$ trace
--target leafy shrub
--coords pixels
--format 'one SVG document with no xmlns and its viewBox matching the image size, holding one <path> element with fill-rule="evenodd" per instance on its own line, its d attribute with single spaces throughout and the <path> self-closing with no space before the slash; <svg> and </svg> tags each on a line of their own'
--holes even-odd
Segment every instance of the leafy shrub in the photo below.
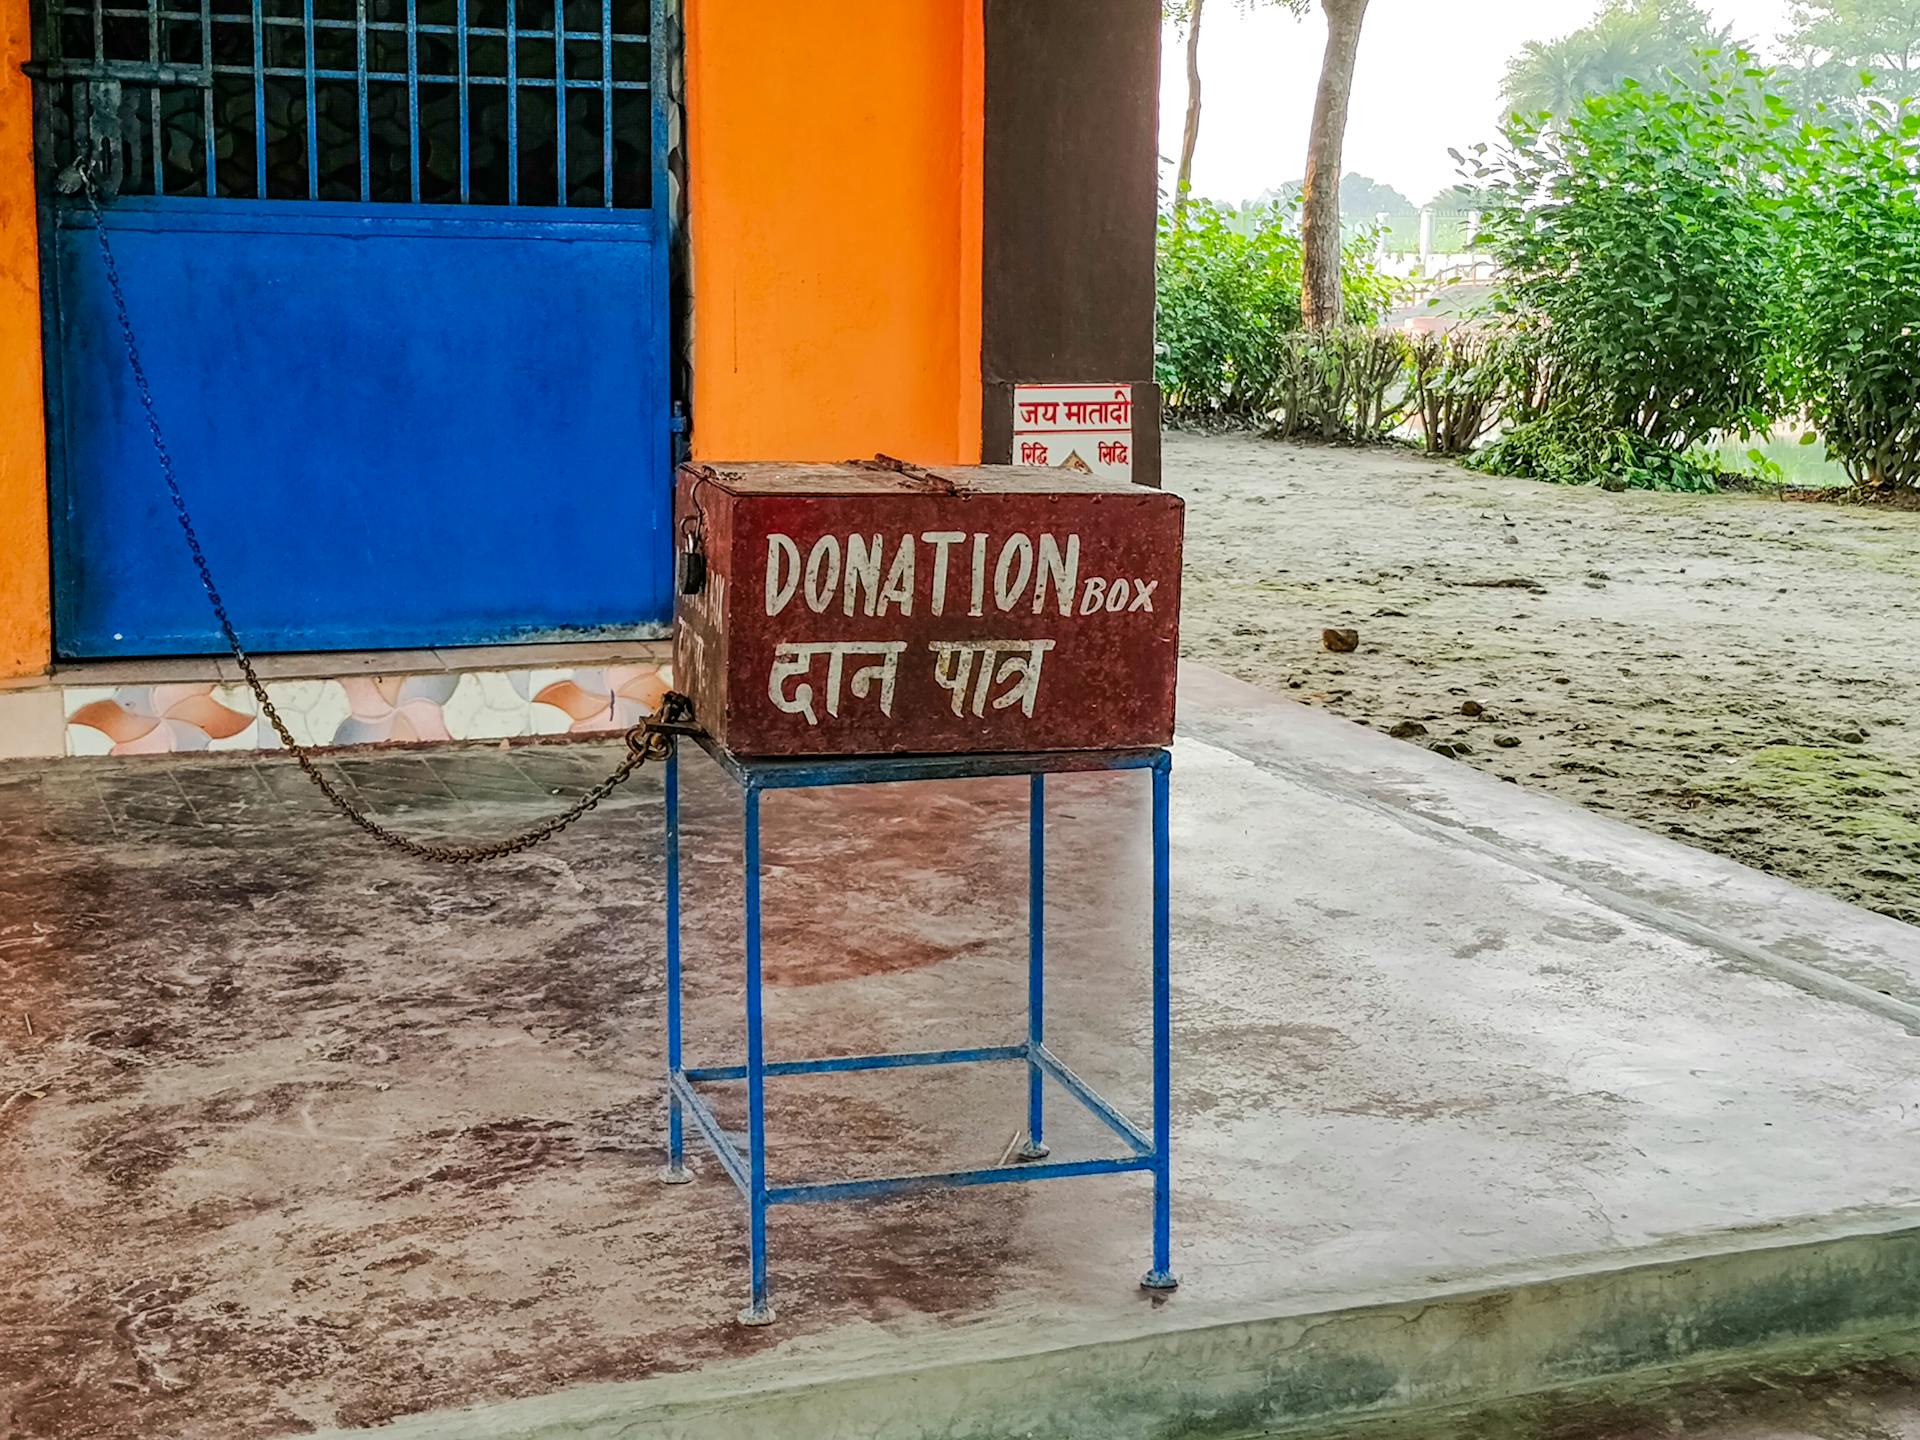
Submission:
<svg viewBox="0 0 1920 1440">
<path fill-rule="evenodd" d="M 1408 381 L 1411 352 L 1407 339 L 1397 332 L 1377 327 L 1352 326 L 1325 333 L 1301 331 L 1282 338 L 1278 378 L 1269 401 L 1273 434 L 1285 438 L 1308 436 L 1325 441 L 1369 442 L 1383 439 L 1404 419 L 1413 401 Z"/>
<path fill-rule="evenodd" d="M 1744 473 L 1745 477 L 1757 487 L 1769 489 L 1783 488 L 1788 482 L 1784 468 L 1761 448 L 1756 446 L 1746 449 L 1745 458 L 1748 468 Z"/>
<path fill-rule="evenodd" d="M 1300 330 L 1303 263 L 1294 202 L 1276 203 L 1246 213 L 1203 200 L 1191 200 L 1161 215 L 1158 234 L 1156 372 L 1169 416 L 1178 420 L 1261 424 L 1268 418 L 1274 392 L 1290 359 L 1285 339 Z M 1398 284 L 1373 266 L 1371 239 L 1362 238 L 1348 249 L 1343 280 L 1348 318 L 1357 325 L 1378 321 L 1394 301 Z"/>
<path fill-rule="evenodd" d="M 1497 422 L 1510 381 L 1514 378 L 1513 342 L 1505 333 L 1477 328 L 1460 328 L 1418 337 L 1410 346 L 1410 380 L 1413 399 L 1427 449 L 1434 454 L 1457 455 L 1468 454 Z"/>
<path fill-rule="evenodd" d="M 1398 296 L 1396 283 L 1371 264 L 1372 237 L 1360 237 L 1346 255 L 1347 328 L 1307 335 L 1300 320 L 1301 250 L 1291 201 L 1238 211 L 1195 201 L 1161 217 L 1158 373 L 1172 419 L 1263 426 L 1280 435 L 1368 441 L 1416 415 L 1428 448 L 1492 470 L 1572 483 L 1682 490 L 1713 489 L 1738 445 L 1786 414 L 1810 418 L 1832 457 L 1859 487 L 1920 487 L 1920 117 L 1868 97 L 1831 123 L 1824 109 L 1801 121 L 1776 91 L 1769 71 L 1706 55 L 1696 75 L 1622 84 L 1581 102 L 1565 120 L 1514 118 L 1502 149 L 1472 166 L 1487 195 L 1481 237 L 1507 275 L 1493 305 L 1503 323 L 1414 339 L 1374 328 Z M 1766 452 L 1748 451 L 1747 482 L 1780 483 L 1784 471 Z"/>
<path fill-rule="evenodd" d="M 1698 449 L 1680 451 L 1628 429 L 1596 429 L 1590 418 L 1564 409 L 1519 423 L 1467 458 L 1468 466 L 1496 474 L 1515 475 L 1572 485 L 1595 485 L 1608 490 L 1640 489 L 1694 492 L 1718 489 L 1718 467 Z"/>
<path fill-rule="evenodd" d="M 1493 359 L 1499 378 L 1501 419 L 1511 426 L 1544 417 L 1559 408 L 1566 390 L 1560 379 L 1566 361 L 1549 345 L 1545 328 L 1535 317 L 1509 316 L 1500 329 L 1501 341 Z"/>
<path fill-rule="evenodd" d="M 1773 195 L 1765 168 L 1792 113 L 1770 86 L 1769 74 L 1740 58 L 1731 70 L 1709 59 L 1697 78 L 1647 86 L 1633 80 L 1582 102 L 1564 122 L 1514 117 L 1501 152 L 1476 167 L 1492 192 L 1481 235 L 1508 274 L 1496 307 L 1523 317 L 1537 350 L 1528 360 L 1542 386 L 1515 408 L 1521 422 L 1500 447 L 1508 465 L 1548 465 L 1555 478 L 1621 463 L 1635 482 L 1691 488 L 1697 468 L 1684 461 L 1685 451 L 1717 432 L 1750 433 L 1764 426 L 1779 401 L 1773 319 L 1777 286 Z"/>
<path fill-rule="evenodd" d="M 1913 178 L 1920 169 L 1920 114 L 1904 113 L 1886 102 L 1868 101 L 1849 124 L 1829 125 L 1819 116 L 1805 126 L 1783 170 L 1789 194 L 1779 210 L 1784 249 L 1783 380 L 1810 415 L 1832 458 L 1840 462 L 1855 485 L 1868 488 L 1920 486 L 1920 201 Z"/>
<path fill-rule="evenodd" d="M 1236 213 L 1209 201 L 1191 201 L 1160 218 L 1158 242 L 1156 371 L 1169 415 L 1246 421 L 1258 417 L 1271 388 L 1279 336 L 1301 327 L 1302 254 L 1298 238 L 1283 227 L 1278 211 L 1270 211 L 1243 228 Z"/>
<path fill-rule="evenodd" d="M 1343 251 L 1342 270 L 1343 319 L 1348 326 L 1378 326 L 1400 302 L 1408 289 L 1407 282 L 1380 269 L 1377 262 L 1380 251 L 1378 227 L 1368 226 L 1349 241 Z"/>
</svg>

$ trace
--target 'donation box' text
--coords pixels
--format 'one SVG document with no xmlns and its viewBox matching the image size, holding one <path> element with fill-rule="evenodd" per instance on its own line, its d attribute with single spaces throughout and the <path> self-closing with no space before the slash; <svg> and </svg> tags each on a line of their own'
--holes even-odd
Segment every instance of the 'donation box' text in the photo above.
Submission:
<svg viewBox="0 0 1920 1440">
<path fill-rule="evenodd" d="M 676 533 L 680 549 L 702 557 L 700 584 L 679 598 L 675 630 L 675 684 L 693 698 L 697 720 L 738 755 L 778 756 L 1133 748 L 1164 744 L 1171 738 L 1177 653 L 1182 507 L 1175 496 L 1094 477 L 1016 467 L 956 467 L 900 473 L 854 465 L 684 466 L 677 486 Z"/>
</svg>

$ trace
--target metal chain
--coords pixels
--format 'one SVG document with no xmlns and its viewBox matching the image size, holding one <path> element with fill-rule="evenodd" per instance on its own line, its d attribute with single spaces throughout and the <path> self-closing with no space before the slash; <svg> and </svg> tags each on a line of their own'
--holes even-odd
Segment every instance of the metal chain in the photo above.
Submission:
<svg viewBox="0 0 1920 1440">
<path fill-rule="evenodd" d="M 626 731 L 627 753 L 609 776 L 580 796 L 570 807 L 510 837 L 486 844 L 450 845 L 419 841 L 391 830 L 354 805 L 317 766 L 308 748 L 297 741 L 273 704 L 229 616 L 196 533 L 162 428 L 131 320 L 115 257 L 101 213 L 93 165 L 76 165 L 63 179 L 63 188 L 81 190 L 92 221 L 132 375 L 158 464 L 193 562 L 222 633 L 258 705 L 296 763 L 338 813 L 379 843 L 418 859 L 454 865 L 473 865 L 527 851 L 559 834 L 594 809 L 648 761 L 664 759 L 691 718 L 691 706 L 682 695 L 668 695 L 659 722 L 645 721 Z"/>
</svg>

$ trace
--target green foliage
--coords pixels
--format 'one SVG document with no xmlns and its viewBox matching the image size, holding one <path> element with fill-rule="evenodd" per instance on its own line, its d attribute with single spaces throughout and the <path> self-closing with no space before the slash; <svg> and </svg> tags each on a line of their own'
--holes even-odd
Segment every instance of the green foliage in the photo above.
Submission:
<svg viewBox="0 0 1920 1440">
<path fill-rule="evenodd" d="M 1158 246 L 1156 372 L 1170 416 L 1248 421 L 1261 415 L 1274 381 L 1279 337 L 1300 327 L 1302 260 L 1298 238 L 1283 225 L 1284 212 L 1274 208 L 1244 226 L 1238 213 L 1208 201 L 1194 200 L 1160 219 Z"/>
<path fill-rule="evenodd" d="M 1730 475 L 1769 486 L 1820 477 L 1815 450 L 1790 452 L 1769 434 L 1774 422 L 1810 423 L 1832 463 L 1862 489 L 1920 486 L 1920 107 L 1885 100 L 1870 86 L 1838 104 L 1797 115 L 1769 70 L 1709 54 L 1689 74 L 1587 96 L 1564 118 L 1514 116 L 1502 147 L 1465 166 L 1484 211 L 1479 241 L 1506 275 L 1492 305 L 1502 323 L 1414 339 L 1373 328 L 1396 300 L 1396 283 L 1371 264 L 1374 237 L 1362 234 L 1346 250 L 1347 327 L 1319 337 L 1301 332 L 1301 249 L 1292 202 L 1239 210 L 1195 202 L 1161 219 L 1157 374 L 1174 419 L 1267 426 L 1280 435 L 1375 440 L 1416 414 L 1429 448 L 1493 471 L 1610 488 L 1706 490 Z M 1808 0 L 1799 13 L 1860 18 L 1879 0 Z"/>
<path fill-rule="evenodd" d="M 1413 401 L 1407 380 L 1411 348 L 1403 335 L 1381 327 L 1353 325 L 1323 332 L 1298 331 L 1284 337 L 1279 348 L 1279 372 L 1270 401 L 1271 433 L 1282 438 L 1308 437 L 1330 442 L 1364 443 L 1381 441 L 1404 419 Z"/>
<path fill-rule="evenodd" d="M 1492 473 L 1524 476 L 1567 485 L 1593 485 L 1610 490 L 1640 489 L 1691 492 L 1714 491 L 1718 485 L 1718 467 L 1710 457 L 1696 450 L 1678 451 L 1631 430 L 1598 428 L 1589 419 L 1564 410 L 1519 423 L 1467 459 L 1469 466 Z"/>
<path fill-rule="evenodd" d="M 1767 451 L 1757 446 L 1751 446 L 1746 450 L 1744 458 L 1748 468 L 1743 473 L 1758 485 L 1769 487 L 1780 487 L 1786 484 L 1786 473 L 1782 466 L 1769 456 Z"/>
<path fill-rule="evenodd" d="M 1261 424 L 1268 419 L 1284 368 L 1295 363 L 1285 338 L 1301 329 L 1302 250 L 1292 205 L 1275 204 L 1251 215 L 1210 202 L 1195 200 L 1161 215 L 1158 240 L 1156 372 L 1170 417 L 1186 421 Z M 1395 301 L 1398 284 L 1373 266 L 1370 239 L 1363 238 L 1348 248 L 1344 277 L 1348 320 L 1361 325 L 1377 322 Z"/>
<path fill-rule="evenodd" d="M 1632 484 L 1694 489 L 1702 466 L 1685 461 L 1685 452 L 1717 432 L 1745 434 L 1765 427 L 1779 401 L 1775 348 L 1777 183 L 1766 169 L 1792 114 L 1762 71 L 1741 58 L 1730 68 L 1709 59 L 1692 78 L 1650 87 L 1630 79 L 1610 93 L 1588 97 L 1564 122 L 1515 116 L 1502 149 L 1476 167 L 1493 192 L 1480 240 L 1501 262 L 1507 277 L 1495 305 L 1520 317 L 1536 350 L 1530 361 L 1546 378 L 1545 389 L 1520 408 L 1537 416 L 1538 429 L 1507 438 L 1500 464 L 1562 480 L 1621 466 Z"/>
<path fill-rule="evenodd" d="M 1852 484 L 1841 465 L 1830 459 L 1816 436 L 1804 442 L 1794 425 L 1786 425 L 1756 443 L 1723 441 L 1716 463 L 1726 471 L 1748 474 L 1761 485 L 1805 489 L 1850 489 Z"/>
<path fill-rule="evenodd" d="M 1866 487 L 1920 486 L 1920 196 L 1916 196 L 1915 175 L 1920 172 L 1920 116 L 1879 100 L 1858 106 L 1852 123 L 1832 126 L 1817 116 L 1798 132 L 1798 145 L 1774 164 L 1787 196 L 1778 209 L 1782 240 L 1781 375 L 1855 485 Z"/>
<path fill-rule="evenodd" d="M 1628 78 L 1646 85 L 1659 85 L 1668 71 L 1692 72 L 1697 52 L 1732 48 L 1732 30 L 1714 25 L 1708 11 L 1696 0 L 1608 0 L 1588 25 L 1553 42 L 1529 42 L 1509 63 L 1502 92 L 1510 109 L 1529 116 L 1545 112 L 1561 118 L 1573 114 L 1588 96 L 1617 90 Z"/>
<path fill-rule="evenodd" d="M 1843 107 L 1857 107 L 1866 97 L 1861 80 L 1870 81 L 1870 93 L 1902 100 L 1920 94 L 1920 5 L 1913 0 L 1797 0 L 1792 12 L 1792 27 L 1783 40 L 1792 59 L 1786 69 L 1797 97 L 1808 106 L 1823 102 Z"/>
<path fill-rule="evenodd" d="M 1409 347 L 1409 374 L 1414 409 L 1420 421 L 1425 445 L 1431 453 L 1456 456 L 1470 453 L 1499 418 L 1501 402 L 1513 372 L 1513 338 L 1506 333 L 1465 327 L 1418 337 Z"/>
<path fill-rule="evenodd" d="M 1493 356 L 1499 379 L 1502 419 L 1510 426 L 1541 419 L 1557 409 L 1563 389 L 1560 379 L 1564 362 L 1549 343 L 1548 332 L 1540 316 L 1509 316 L 1502 330 L 1502 343 Z"/>
</svg>

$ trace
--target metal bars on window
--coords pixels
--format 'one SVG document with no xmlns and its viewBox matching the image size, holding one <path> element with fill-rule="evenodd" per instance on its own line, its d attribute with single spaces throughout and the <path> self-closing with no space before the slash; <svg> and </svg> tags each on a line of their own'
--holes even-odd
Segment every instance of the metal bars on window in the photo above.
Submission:
<svg viewBox="0 0 1920 1440">
<path fill-rule="evenodd" d="M 122 191 L 248 199 L 640 209 L 651 205 L 653 183 L 650 0 L 198 0 L 146 0 L 45 0 L 35 74 L 47 90 L 51 137 L 62 164 L 85 143 L 108 144 Z"/>
</svg>

